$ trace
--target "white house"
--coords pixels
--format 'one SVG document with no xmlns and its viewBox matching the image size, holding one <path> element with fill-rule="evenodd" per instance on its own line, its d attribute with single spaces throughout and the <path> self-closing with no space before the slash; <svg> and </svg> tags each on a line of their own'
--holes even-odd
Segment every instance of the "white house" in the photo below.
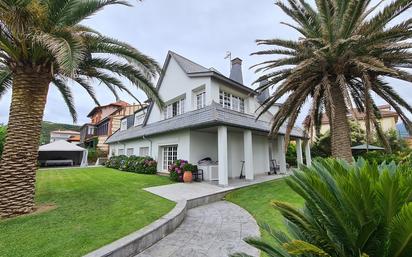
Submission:
<svg viewBox="0 0 412 257">
<path fill-rule="evenodd" d="M 242 77 L 241 59 L 235 58 L 232 62 L 231 76 L 227 77 L 212 68 L 208 69 L 185 58 L 173 52 L 169 52 L 164 63 L 163 70 L 157 86 L 160 95 L 167 105 L 162 111 L 157 105 L 152 104 L 146 109 L 139 110 L 133 115 L 122 120 L 121 128 L 105 141 L 110 147 L 109 155 L 149 155 L 158 161 L 158 172 L 166 171 L 169 165 L 176 159 L 185 159 L 194 164 L 207 157 L 213 161 L 201 167 L 205 170 L 206 179 L 218 180 L 220 185 L 228 185 L 229 178 L 239 177 L 244 160 L 243 174 L 252 181 L 256 175 L 267 173 L 270 169 L 270 163 L 273 158 L 280 166 L 280 172 L 285 172 L 287 167 L 285 157 L 284 134 L 285 128 L 274 138 L 268 138 L 270 119 L 277 110 L 277 106 L 272 107 L 270 111 L 257 120 L 255 111 L 260 106 L 258 100 L 264 96 L 258 96 L 256 91 L 244 85 Z M 306 142 L 303 132 L 299 128 L 294 128 L 291 135 L 292 139 L 297 142 L 298 163 L 302 163 L 302 141 Z M 310 154 L 309 145 L 305 144 L 306 159 L 310 165 Z"/>
</svg>

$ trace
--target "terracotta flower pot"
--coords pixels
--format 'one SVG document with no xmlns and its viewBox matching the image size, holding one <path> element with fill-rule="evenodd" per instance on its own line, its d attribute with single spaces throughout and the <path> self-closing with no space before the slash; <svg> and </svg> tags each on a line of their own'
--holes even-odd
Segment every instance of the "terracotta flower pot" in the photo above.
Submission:
<svg viewBox="0 0 412 257">
<path fill-rule="evenodd" d="M 192 181 L 192 172 L 188 171 L 185 171 L 183 175 L 183 181 L 186 183 L 191 183 Z"/>
</svg>

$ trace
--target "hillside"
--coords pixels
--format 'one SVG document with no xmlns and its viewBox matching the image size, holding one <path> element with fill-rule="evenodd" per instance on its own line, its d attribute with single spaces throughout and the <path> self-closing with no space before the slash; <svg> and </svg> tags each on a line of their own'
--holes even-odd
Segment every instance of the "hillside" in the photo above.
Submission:
<svg viewBox="0 0 412 257">
<path fill-rule="evenodd" d="M 80 126 L 76 125 L 65 124 L 49 122 L 50 121 L 43 121 L 42 124 L 42 129 L 40 141 L 41 146 L 43 144 L 49 143 L 50 139 L 50 132 L 56 130 L 71 130 L 78 131 L 80 130 Z"/>
</svg>

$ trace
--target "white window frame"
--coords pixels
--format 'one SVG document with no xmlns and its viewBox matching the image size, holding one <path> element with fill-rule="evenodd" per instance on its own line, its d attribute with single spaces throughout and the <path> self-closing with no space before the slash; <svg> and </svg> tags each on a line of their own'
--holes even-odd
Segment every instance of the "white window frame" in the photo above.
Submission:
<svg viewBox="0 0 412 257">
<path fill-rule="evenodd" d="M 169 145 L 167 146 L 163 146 L 162 149 L 162 169 L 164 170 L 168 170 L 169 165 L 173 164 L 177 159 L 178 147 L 178 145 Z"/>
<path fill-rule="evenodd" d="M 127 156 L 131 156 L 134 155 L 134 148 L 127 148 L 126 153 Z"/>
<path fill-rule="evenodd" d="M 126 154 L 124 152 L 124 149 L 120 148 L 118 150 L 118 156 Z"/>
<path fill-rule="evenodd" d="M 143 124 L 145 117 L 145 112 L 139 112 L 135 114 L 134 121 L 134 126 L 138 126 Z"/>
<path fill-rule="evenodd" d="M 121 120 L 120 129 L 121 131 L 126 130 L 127 130 L 127 118 Z"/>
<path fill-rule="evenodd" d="M 87 134 L 90 135 L 94 134 L 95 128 L 96 127 L 88 126 L 88 129 Z"/>
<path fill-rule="evenodd" d="M 222 107 L 236 111 L 244 113 L 245 111 L 245 99 L 239 96 L 234 95 L 230 93 L 228 93 L 222 90 L 220 90 L 219 93 L 219 102 Z"/>
<path fill-rule="evenodd" d="M 196 108 L 197 109 L 201 109 L 205 107 L 206 105 L 206 93 L 203 89 L 203 91 L 198 92 L 195 94 Z"/>
<path fill-rule="evenodd" d="M 183 98 L 169 104 L 165 107 L 164 114 L 165 119 L 167 119 L 183 114 L 185 110 L 184 108 L 185 102 L 185 98 Z"/>
<path fill-rule="evenodd" d="M 149 151 L 150 151 L 149 147 L 140 147 L 139 150 L 139 156 L 149 156 Z"/>
</svg>

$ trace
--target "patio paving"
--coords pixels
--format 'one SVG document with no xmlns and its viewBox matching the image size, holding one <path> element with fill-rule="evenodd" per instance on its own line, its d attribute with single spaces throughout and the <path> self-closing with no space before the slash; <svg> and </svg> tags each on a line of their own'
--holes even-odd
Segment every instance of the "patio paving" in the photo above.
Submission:
<svg viewBox="0 0 412 257">
<path fill-rule="evenodd" d="M 243 179 L 229 179 L 229 185 L 225 187 L 219 186 L 218 187 L 217 182 L 204 182 L 182 183 L 178 183 L 161 186 L 147 188 L 143 189 L 152 193 L 162 197 L 176 202 L 180 200 L 189 200 L 204 196 L 227 191 L 231 191 L 235 189 L 243 187 L 261 183 L 272 180 L 283 178 L 288 175 L 266 175 L 262 176 L 256 176 L 254 181 L 250 181 Z"/>
<path fill-rule="evenodd" d="M 172 233 L 167 236 L 135 257 L 185 257 L 189 256 L 194 257 L 222 257 L 237 252 L 243 252 L 255 257 L 259 257 L 259 251 L 243 242 L 243 238 L 250 236 L 260 236 L 259 228 L 252 216 L 246 211 L 237 205 L 224 201 L 220 201 L 203 206 L 195 208 L 189 210 L 185 219 L 181 225 Z"/>
</svg>

